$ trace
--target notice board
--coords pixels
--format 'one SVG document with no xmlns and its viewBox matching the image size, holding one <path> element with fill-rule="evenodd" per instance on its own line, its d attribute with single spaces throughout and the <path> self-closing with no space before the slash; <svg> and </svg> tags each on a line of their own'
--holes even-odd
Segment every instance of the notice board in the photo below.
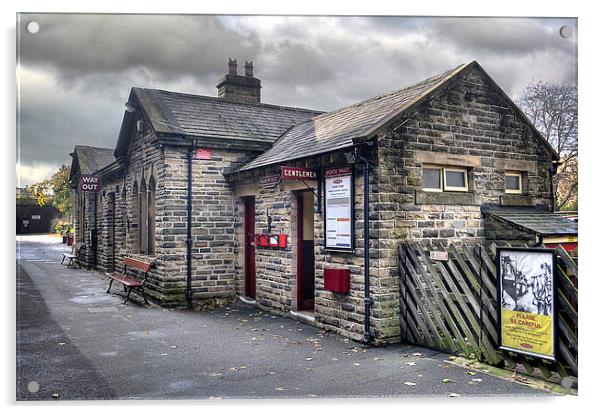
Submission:
<svg viewBox="0 0 602 414">
<path fill-rule="evenodd" d="M 325 220 L 325 246 L 327 249 L 346 250 L 353 250 L 354 232 L 353 201 L 354 197 L 353 182 L 353 172 L 351 166 L 329 168 L 324 170 Z"/>
</svg>

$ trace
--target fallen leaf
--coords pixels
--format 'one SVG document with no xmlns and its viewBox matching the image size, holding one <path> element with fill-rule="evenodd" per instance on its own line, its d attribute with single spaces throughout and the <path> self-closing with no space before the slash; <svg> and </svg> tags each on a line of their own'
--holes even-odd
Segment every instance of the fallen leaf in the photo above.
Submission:
<svg viewBox="0 0 602 414">
<path fill-rule="evenodd" d="M 441 381 L 444 383 L 448 383 L 457 382 L 453 380 L 448 378 L 445 378 Z"/>
<path fill-rule="evenodd" d="M 331 359 L 334 361 L 338 361 L 338 358 L 334 357 Z"/>
<path fill-rule="evenodd" d="M 403 383 L 405 384 L 403 385 L 410 386 L 415 386 L 416 384 L 416 383 L 408 381 Z"/>
<path fill-rule="evenodd" d="M 307 361 L 310 361 L 314 359 L 312 357 L 308 357 L 304 359 Z"/>
<path fill-rule="evenodd" d="M 448 359 L 453 360 L 457 359 L 457 357 L 455 356 L 448 356 Z"/>
<path fill-rule="evenodd" d="M 469 375 L 476 375 L 477 373 L 473 371 L 467 371 L 466 373 Z"/>
<path fill-rule="evenodd" d="M 407 362 L 405 364 L 410 366 L 414 366 L 417 364 L 414 362 Z"/>
<path fill-rule="evenodd" d="M 360 363 L 354 362 L 353 365 L 356 366 L 360 366 Z"/>
<path fill-rule="evenodd" d="M 384 359 L 380 357 L 374 357 L 374 359 L 375 361 Z"/>
<path fill-rule="evenodd" d="M 65 345 L 65 343 L 63 342 L 59 342 L 58 345 L 61 346 Z"/>
<path fill-rule="evenodd" d="M 425 355 L 419 352 L 415 352 L 417 353 L 414 353 L 411 355 L 416 356 L 421 356 Z"/>
<path fill-rule="evenodd" d="M 275 390 L 278 391 L 284 391 L 284 388 L 282 387 L 276 387 Z"/>
<path fill-rule="evenodd" d="M 456 393 L 450 393 L 449 396 L 452 397 L 460 397 L 460 395 Z"/>
<path fill-rule="evenodd" d="M 52 393 L 52 397 L 53 399 L 57 399 L 59 398 L 59 394 L 58 393 L 54 393 L 53 395 Z"/>
</svg>

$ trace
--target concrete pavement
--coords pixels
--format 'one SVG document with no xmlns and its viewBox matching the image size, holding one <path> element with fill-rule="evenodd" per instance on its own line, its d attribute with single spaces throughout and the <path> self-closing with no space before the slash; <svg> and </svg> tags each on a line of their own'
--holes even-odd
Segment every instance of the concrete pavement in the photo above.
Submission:
<svg viewBox="0 0 602 414">
<path fill-rule="evenodd" d="M 60 264 L 61 254 L 67 247 L 49 236 L 32 236 L 18 238 L 17 265 L 17 400 L 30 400 L 69 399 L 194 399 L 217 398 L 282 398 L 439 396 L 543 396 L 552 394 L 520 384 L 483 374 L 468 375 L 466 369 L 451 364 L 446 355 L 427 349 L 404 345 L 370 348 L 290 319 L 271 315 L 239 302 L 227 307 L 203 311 L 169 310 L 154 306 L 146 307 L 133 302 L 123 305 L 121 296 L 106 294 L 107 280 L 100 273 L 66 268 Z"/>
</svg>

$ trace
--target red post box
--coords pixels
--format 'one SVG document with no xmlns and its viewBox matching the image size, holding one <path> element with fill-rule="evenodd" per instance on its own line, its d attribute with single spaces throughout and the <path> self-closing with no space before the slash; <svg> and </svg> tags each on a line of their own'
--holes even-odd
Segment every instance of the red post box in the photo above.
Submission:
<svg viewBox="0 0 602 414">
<path fill-rule="evenodd" d="M 324 282 L 325 290 L 338 293 L 349 293 L 350 289 L 350 269 L 344 269 L 324 268 Z"/>
</svg>

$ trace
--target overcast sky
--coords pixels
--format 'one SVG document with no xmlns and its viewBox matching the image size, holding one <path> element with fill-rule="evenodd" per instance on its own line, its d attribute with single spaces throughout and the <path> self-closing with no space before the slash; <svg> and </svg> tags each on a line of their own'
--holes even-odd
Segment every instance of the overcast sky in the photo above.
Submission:
<svg viewBox="0 0 602 414">
<path fill-rule="evenodd" d="M 237 57 L 241 74 L 245 59 L 254 61 L 255 75 L 262 80 L 262 102 L 329 111 L 389 91 L 395 90 L 466 62 L 477 60 L 511 97 L 516 98 L 530 82 L 577 82 L 577 21 L 572 19 L 360 17 L 278 17 L 131 15 L 101 15 L 21 14 L 18 30 L 19 131 L 17 176 L 22 187 L 47 178 L 63 164 L 70 164 L 69 154 L 75 144 L 114 148 L 130 87 L 135 86 L 217 96 L 217 79 L 226 73 L 228 57 Z M 37 34 L 29 34 L 25 28 L 29 21 L 37 21 L 41 27 Z M 564 25 L 570 28 L 569 38 L 561 37 L 558 30 Z"/>
</svg>

